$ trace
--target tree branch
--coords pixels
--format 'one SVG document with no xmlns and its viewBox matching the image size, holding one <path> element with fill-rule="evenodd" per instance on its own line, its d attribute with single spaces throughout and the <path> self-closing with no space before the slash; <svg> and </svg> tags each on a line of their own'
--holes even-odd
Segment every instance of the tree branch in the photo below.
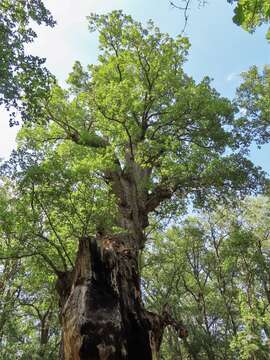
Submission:
<svg viewBox="0 0 270 360">
<path fill-rule="evenodd" d="M 35 256 L 40 254 L 37 252 L 33 252 L 31 253 L 23 254 L 17 255 L 19 254 L 15 255 L 0 255 L 0 260 L 17 260 L 22 259 L 28 257 L 30 257 Z"/>
</svg>

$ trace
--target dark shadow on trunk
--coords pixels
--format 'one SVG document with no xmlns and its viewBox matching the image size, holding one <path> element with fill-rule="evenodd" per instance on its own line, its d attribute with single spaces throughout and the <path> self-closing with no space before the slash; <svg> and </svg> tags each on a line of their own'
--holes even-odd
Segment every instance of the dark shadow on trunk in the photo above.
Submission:
<svg viewBox="0 0 270 360">
<path fill-rule="evenodd" d="M 84 238 L 80 241 L 75 268 L 73 272 L 60 274 L 58 281 L 57 288 L 60 297 L 61 319 L 63 332 L 61 354 L 61 358 L 65 360 L 109 360 L 134 359 L 147 360 L 156 359 L 162 336 L 164 324 L 157 315 L 152 314 L 144 309 L 141 296 L 140 283 L 138 268 L 138 250 L 131 246 L 132 242 L 128 235 L 115 235 L 111 236 L 98 236 L 94 238 Z"/>
</svg>

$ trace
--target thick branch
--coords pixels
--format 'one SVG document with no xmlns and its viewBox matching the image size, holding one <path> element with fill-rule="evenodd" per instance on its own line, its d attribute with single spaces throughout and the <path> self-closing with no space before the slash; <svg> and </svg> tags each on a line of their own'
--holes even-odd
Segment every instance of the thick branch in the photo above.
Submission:
<svg viewBox="0 0 270 360">
<path fill-rule="evenodd" d="M 90 134 L 89 132 L 89 136 L 82 138 L 84 137 L 80 136 L 79 132 L 76 131 L 67 135 L 67 139 L 71 140 L 77 144 L 80 145 L 88 147 L 97 148 L 105 148 L 108 144 L 103 138 L 95 134 Z"/>
<path fill-rule="evenodd" d="M 74 127 L 72 126 L 68 120 L 64 121 L 57 119 L 51 111 L 47 105 L 46 109 L 52 121 L 59 125 L 65 132 L 66 134 L 66 139 L 70 140 L 80 145 L 88 147 L 97 148 L 103 148 L 107 146 L 108 144 L 102 137 L 94 133 L 87 133 L 88 136 L 82 137 L 78 130 Z"/>
<path fill-rule="evenodd" d="M 37 252 L 31 252 L 33 253 L 20 254 L 20 255 L 18 254 L 14 255 L 16 254 L 6 255 L 0 255 L 0 260 L 17 260 L 22 259 L 28 257 L 30 257 L 35 256 L 40 254 Z"/>
<path fill-rule="evenodd" d="M 179 321 L 173 318 L 170 313 L 166 310 L 164 310 L 163 315 L 163 320 L 165 327 L 168 326 L 172 326 L 177 333 L 179 338 L 186 338 L 188 335 L 188 331 L 181 321 Z"/>
<path fill-rule="evenodd" d="M 148 213 L 155 210 L 160 204 L 162 202 L 165 200 L 170 199 L 173 194 L 175 190 L 175 189 L 170 188 L 162 185 L 157 185 L 155 189 L 153 191 L 148 197 L 148 200 L 146 206 L 146 212 Z"/>
</svg>

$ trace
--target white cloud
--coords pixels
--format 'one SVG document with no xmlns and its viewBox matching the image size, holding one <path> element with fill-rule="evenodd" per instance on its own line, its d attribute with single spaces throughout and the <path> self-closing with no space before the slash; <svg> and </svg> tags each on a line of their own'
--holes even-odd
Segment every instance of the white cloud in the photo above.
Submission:
<svg viewBox="0 0 270 360">
<path fill-rule="evenodd" d="M 233 81 L 237 79 L 239 75 L 237 73 L 234 72 L 230 73 L 228 76 L 227 74 L 226 81 L 229 82 Z"/>
</svg>

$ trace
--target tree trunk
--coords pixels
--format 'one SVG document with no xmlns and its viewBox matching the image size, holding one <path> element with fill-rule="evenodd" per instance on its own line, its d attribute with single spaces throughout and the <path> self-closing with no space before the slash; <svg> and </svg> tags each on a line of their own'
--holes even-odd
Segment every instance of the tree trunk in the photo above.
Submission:
<svg viewBox="0 0 270 360">
<path fill-rule="evenodd" d="M 115 235 L 111 236 L 98 236 L 94 238 L 83 238 L 80 242 L 74 272 L 66 273 L 59 277 L 57 288 L 60 296 L 61 316 L 63 336 L 62 337 L 61 358 L 65 360 L 118 360 L 125 359 L 144 360 L 157 359 L 163 330 L 159 317 L 145 310 L 142 301 L 138 268 L 138 253 L 128 235 Z"/>
<path fill-rule="evenodd" d="M 149 201 L 146 186 L 149 169 L 142 169 L 135 164 L 131 156 L 127 151 L 126 160 L 126 170 L 122 171 L 120 165 L 117 171 L 106 172 L 106 179 L 112 183 L 112 191 L 118 200 L 119 215 L 116 221 L 118 226 L 123 229 L 123 233 L 116 235 L 104 235 L 102 229 L 96 237 L 85 237 L 80 240 L 75 266 L 72 272 L 59 273 L 57 287 L 60 299 L 62 330 L 61 360 L 157 360 L 164 327 L 171 324 L 178 332 L 180 337 L 185 337 L 187 333 L 180 323 L 173 320 L 165 310 L 162 317 L 145 310 L 143 306 L 138 265 L 139 249 L 142 249 L 146 240 L 144 230 L 148 225 L 148 213 L 158 205 L 156 194 L 153 201 Z"/>
</svg>

